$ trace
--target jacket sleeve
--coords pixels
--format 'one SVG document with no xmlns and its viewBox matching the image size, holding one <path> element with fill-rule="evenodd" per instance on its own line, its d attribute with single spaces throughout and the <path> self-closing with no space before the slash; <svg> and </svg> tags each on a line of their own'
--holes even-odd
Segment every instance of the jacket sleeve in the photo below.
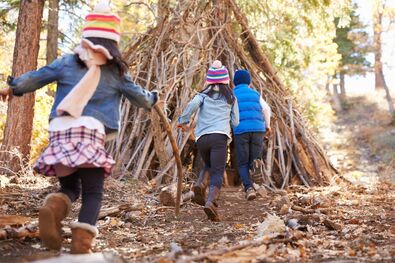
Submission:
<svg viewBox="0 0 395 263">
<path fill-rule="evenodd" d="M 64 65 L 64 57 L 62 57 L 57 59 L 50 64 L 41 68 L 36 71 L 31 71 L 24 74 L 19 77 L 14 78 L 10 77 L 8 83 L 12 90 L 13 95 L 17 96 L 21 96 L 26 93 L 33 92 L 38 89 L 43 87 L 46 85 L 59 79 Z"/>
<path fill-rule="evenodd" d="M 231 126 L 234 128 L 238 126 L 239 124 L 239 111 L 238 102 L 236 98 L 235 101 L 233 104 L 231 112 Z"/>
<path fill-rule="evenodd" d="M 199 108 L 203 102 L 203 98 L 201 95 L 197 94 L 188 104 L 187 106 L 181 115 L 178 119 L 178 123 L 181 124 L 188 124 L 193 113 L 195 113 Z"/>
<path fill-rule="evenodd" d="M 151 92 L 134 83 L 131 78 L 130 75 L 125 75 L 120 89 L 122 94 L 127 98 L 130 102 L 138 107 L 142 107 L 146 109 L 150 109 L 154 106 L 158 99 L 158 94 L 155 92 Z"/>
</svg>

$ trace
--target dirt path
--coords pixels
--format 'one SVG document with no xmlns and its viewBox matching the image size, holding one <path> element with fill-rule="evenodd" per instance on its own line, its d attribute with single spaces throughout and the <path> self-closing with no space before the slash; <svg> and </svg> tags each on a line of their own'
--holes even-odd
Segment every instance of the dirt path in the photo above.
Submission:
<svg viewBox="0 0 395 263">
<path fill-rule="evenodd" d="M 377 130 L 368 137 L 366 128 L 381 125 L 377 118 L 368 118 L 374 105 L 365 104 L 346 113 L 338 118 L 338 122 L 325 130 L 327 136 L 323 138 L 327 145 L 331 158 L 346 177 L 355 183 L 308 189 L 294 186 L 286 192 L 271 193 L 252 201 L 246 201 L 240 188 L 226 188 L 222 191 L 219 207 L 222 222 L 215 223 L 208 221 L 201 207 L 189 202 L 182 206 L 180 218 L 176 220 L 173 215 L 173 208 L 164 207 L 159 204 L 157 194 L 143 183 L 132 181 L 122 182 L 107 180 L 104 209 L 124 205 L 123 210 L 103 218 L 98 223 L 100 234 L 96 242 L 95 251 L 113 252 L 126 261 L 137 262 L 170 262 L 208 253 L 205 259 L 211 262 L 395 262 L 395 247 L 393 241 L 395 237 L 395 184 L 382 182 L 393 177 L 387 161 L 385 148 L 392 144 L 387 141 L 379 152 L 371 148 L 370 139 L 381 134 Z M 31 224 L 36 224 L 37 208 L 46 194 L 55 189 L 46 178 L 37 177 L 33 179 L 23 178 L 9 182 L 6 187 L 0 188 L 0 214 L 18 214 L 31 217 Z M 53 257 L 56 253 L 47 251 L 41 245 L 39 239 L 34 239 L 0 241 L 0 262 L 25 262 L 40 258 Z M 277 214 L 287 228 L 274 238 L 265 237 L 264 242 L 228 252 L 214 253 L 219 250 L 255 240 L 262 231 L 262 224 L 269 215 Z M 66 227 L 78 209 L 78 203 L 73 209 L 73 215 L 65 224 L 65 240 L 62 254 L 68 253 L 70 245 L 70 230 Z M 182 252 L 176 255 L 171 253 L 171 246 L 181 248 Z M 392 127 L 379 130 L 391 135 Z M 362 103 L 360 97 L 352 101 L 357 105 Z M 293 228 L 292 224 L 297 221 L 297 226 Z M 361 123 L 361 119 L 369 120 Z"/>
<path fill-rule="evenodd" d="M 259 258 L 265 262 L 309 261 L 322 262 L 338 259 L 366 262 L 390 262 L 395 255 L 389 239 L 394 237 L 394 185 L 380 184 L 374 189 L 352 186 L 318 188 L 307 191 L 301 188 L 296 188 L 284 193 L 268 195 L 248 203 L 238 188 L 225 188 L 220 203 L 221 222 L 213 223 L 207 220 L 200 206 L 189 203 L 182 207 L 180 220 L 174 219 L 172 209 L 158 205 L 156 199 L 149 195 L 138 198 L 145 191 L 136 189 L 131 193 L 132 187 L 118 182 L 108 182 L 105 208 L 124 203 L 132 204 L 135 209 L 129 212 L 122 212 L 99 221 L 100 236 L 95 247 L 95 251 L 114 251 L 125 259 L 140 262 L 149 262 L 175 258 L 169 253 L 171 243 L 175 243 L 184 250 L 181 254 L 189 256 L 235 245 L 244 240 L 251 240 L 257 237 L 258 227 L 268 214 L 283 213 L 280 217 L 287 223 L 292 219 L 297 219 L 300 225 L 296 231 L 290 228 L 285 233 L 263 245 L 235 251 L 218 256 L 208 257 L 215 262 L 231 258 L 234 263 Z M 0 241 L 0 262 L 24 262 L 36 259 L 54 256 L 55 254 L 42 248 L 38 239 L 28 239 L 16 241 Z M 35 190 L 15 201 L 29 200 L 21 207 L 9 207 L 10 213 L 28 214 L 34 219 L 37 215 L 36 207 L 28 204 L 40 202 L 43 191 Z M 283 203 L 291 207 L 295 205 L 308 209 L 302 213 L 293 209 L 280 213 L 280 207 Z M 65 247 L 61 253 L 68 253 L 70 244 L 69 231 L 66 227 Z M 287 240 L 279 243 L 275 240 Z"/>
<path fill-rule="evenodd" d="M 386 105 L 382 94 L 379 93 L 362 96 L 348 97 L 348 104 L 343 112 L 337 114 L 337 120 L 333 123 L 325 127 L 320 130 L 321 139 L 325 143 L 327 152 L 333 164 L 340 169 L 342 175 L 354 183 L 361 184 L 367 186 L 373 185 L 379 181 L 389 181 L 395 183 L 395 125 L 391 124 L 391 118 L 386 109 Z"/>
</svg>

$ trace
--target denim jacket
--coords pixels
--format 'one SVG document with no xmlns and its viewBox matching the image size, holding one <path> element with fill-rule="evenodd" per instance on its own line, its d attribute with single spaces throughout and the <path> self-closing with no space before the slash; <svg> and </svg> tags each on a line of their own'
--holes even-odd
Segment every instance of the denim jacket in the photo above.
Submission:
<svg viewBox="0 0 395 263">
<path fill-rule="evenodd" d="M 231 126 L 236 127 L 239 123 L 239 113 L 237 100 L 230 106 L 224 98 L 214 97 L 212 98 L 205 94 L 199 93 L 191 100 L 178 120 L 179 124 L 188 124 L 193 113 L 199 109 L 197 124 L 195 128 L 196 141 L 203 135 L 207 134 L 218 133 L 224 134 L 231 138 L 230 131 L 231 133 Z"/>
<path fill-rule="evenodd" d="M 101 68 L 101 75 L 99 84 L 95 92 L 83 111 L 82 116 L 91 116 L 102 122 L 105 127 L 107 133 L 119 129 L 121 95 L 124 95 L 132 104 L 149 110 L 157 102 L 157 94 L 146 90 L 134 83 L 127 74 L 123 77 L 119 76 L 118 69 L 113 65 L 103 65 Z M 19 77 L 13 79 L 9 82 L 14 96 L 21 96 L 25 93 L 33 92 L 38 89 L 52 82 L 57 81 L 57 86 L 54 103 L 50 115 L 50 120 L 56 117 L 56 108 L 63 99 L 87 72 L 87 68 L 81 66 L 74 55 L 69 54 L 61 57 L 56 60 L 49 65 L 43 67 L 36 71 L 28 72 Z"/>
</svg>

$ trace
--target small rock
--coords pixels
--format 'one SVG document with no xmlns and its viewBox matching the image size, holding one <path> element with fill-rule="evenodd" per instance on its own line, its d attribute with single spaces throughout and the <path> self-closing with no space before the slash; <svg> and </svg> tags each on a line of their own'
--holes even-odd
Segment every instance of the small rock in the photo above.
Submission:
<svg viewBox="0 0 395 263">
<path fill-rule="evenodd" d="M 171 253 L 177 254 L 182 252 L 183 250 L 177 243 L 173 242 L 171 242 L 170 245 Z"/>
<path fill-rule="evenodd" d="M 268 214 L 268 215 L 264 221 L 259 225 L 257 231 L 257 235 L 258 237 L 262 237 L 266 235 L 278 233 L 282 233 L 286 230 L 284 222 L 279 216 Z"/>
<path fill-rule="evenodd" d="M 313 197 L 306 195 L 304 195 L 300 197 L 298 201 L 299 201 L 300 205 L 305 206 L 309 206 L 313 203 L 312 198 Z"/>
<path fill-rule="evenodd" d="M 277 211 L 280 211 L 284 204 L 289 205 L 287 206 L 291 206 L 290 200 L 289 199 L 287 195 L 283 196 L 278 196 L 274 199 L 273 203 Z"/>
<path fill-rule="evenodd" d="M 299 225 L 298 220 L 294 218 L 289 220 L 288 221 L 287 223 L 288 227 L 289 227 L 293 229 L 296 229 Z"/>
</svg>

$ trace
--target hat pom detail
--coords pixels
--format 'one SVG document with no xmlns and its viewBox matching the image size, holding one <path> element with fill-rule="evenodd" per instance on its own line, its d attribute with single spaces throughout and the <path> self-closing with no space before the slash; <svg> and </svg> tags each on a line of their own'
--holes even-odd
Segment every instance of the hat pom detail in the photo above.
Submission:
<svg viewBox="0 0 395 263">
<path fill-rule="evenodd" d="M 219 60 L 215 60 L 211 65 L 211 66 L 208 70 L 206 79 L 206 83 L 209 84 L 220 84 L 218 83 L 229 84 L 230 79 L 228 71 L 224 65 Z"/>
<path fill-rule="evenodd" d="M 101 1 L 95 5 L 94 10 L 95 13 L 111 13 L 111 8 L 109 4 L 109 2 L 104 0 L 105 1 Z"/>
<path fill-rule="evenodd" d="M 222 66 L 222 65 L 221 61 L 217 60 L 216 60 L 212 63 L 212 67 L 215 68 L 221 68 Z"/>
</svg>

